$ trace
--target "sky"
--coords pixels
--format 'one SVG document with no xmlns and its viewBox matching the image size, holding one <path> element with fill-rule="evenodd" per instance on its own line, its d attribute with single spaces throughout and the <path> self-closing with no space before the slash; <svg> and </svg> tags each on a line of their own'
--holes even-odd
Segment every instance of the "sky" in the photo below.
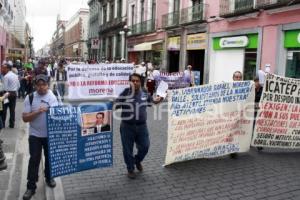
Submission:
<svg viewBox="0 0 300 200">
<path fill-rule="evenodd" d="M 42 48 L 46 43 L 50 44 L 53 33 L 55 32 L 57 15 L 60 14 L 62 20 L 67 20 L 71 18 L 80 8 L 88 8 L 87 4 L 88 0 L 25 0 L 27 12 L 26 21 L 28 22 L 32 32 L 34 49 L 36 51 Z"/>
</svg>

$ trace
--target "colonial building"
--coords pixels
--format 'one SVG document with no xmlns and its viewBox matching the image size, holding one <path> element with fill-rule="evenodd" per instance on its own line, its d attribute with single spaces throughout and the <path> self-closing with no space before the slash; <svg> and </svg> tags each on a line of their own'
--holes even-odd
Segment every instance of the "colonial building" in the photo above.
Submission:
<svg viewBox="0 0 300 200">
<path fill-rule="evenodd" d="M 100 42 L 100 56 L 101 60 L 109 60 L 111 61 L 115 60 L 119 60 L 126 57 L 127 51 L 125 47 L 125 40 L 127 31 L 126 24 L 126 5 L 127 1 L 123 0 L 99 0 L 99 17 L 100 25 L 98 30 Z"/>
<path fill-rule="evenodd" d="M 232 73 L 237 70 L 241 71 L 244 75 L 244 79 L 248 80 L 252 80 L 259 69 L 265 69 L 265 66 L 270 66 L 272 73 L 278 74 L 283 76 L 300 78 L 300 0 L 254 0 L 242 1 L 220 0 L 210 4 L 210 11 L 216 18 L 211 20 L 209 29 L 210 31 L 209 41 L 210 45 L 209 50 L 208 74 L 209 82 L 213 82 L 228 81 L 232 79 Z"/>
<path fill-rule="evenodd" d="M 89 59 L 98 60 L 99 60 L 100 53 L 99 48 L 100 50 L 100 41 L 98 32 L 100 23 L 99 24 L 100 16 L 100 12 L 99 14 L 100 6 L 99 1 L 97 0 L 89 0 L 88 2 L 90 15 L 89 15 L 88 42 L 87 40 L 88 50 Z"/>
<path fill-rule="evenodd" d="M 51 51 L 50 52 L 51 55 L 57 58 L 60 56 L 64 57 L 65 55 L 65 28 L 67 21 L 63 20 L 61 20 L 60 15 L 57 16 L 56 25 L 56 29 L 52 37 L 52 42 L 50 46 Z"/>
<path fill-rule="evenodd" d="M 127 22 L 128 26 L 128 37 L 127 35 L 128 58 L 129 62 L 133 62 L 137 64 L 141 62 L 149 62 L 153 63 L 153 65 L 162 67 L 165 66 L 164 57 L 165 32 L 162 28 L 162 14 L 168 12 L 168 0 L 129 0 L 127 8 L 128 12 Z"/>
<path fill-rule="evenodd" d="M 88 25 L 89 15 L 89 11 L 90 10 L 81 8 L 73 17 L 71 17 L 66 24 L 65 29 L 65 34 L 64 38 L 65 46 L 65 57 L 72 59 L 87 59 L 88 57 L 87 41 L 88 37 Z"/>
<path fill-rule="evenodd" d="M 168 0 L 168 13 L 164 14 L 162 18 L 162 26 L 166 31 L 166 35 L 165 39 L 166 43 L 165 48 L 165 53 L 166 67 L 169 72 L 174 72 L 183 71 L 187 65 L 192 65 L 194 70 L 200 72 L 200 82 L 203 83 L 204 77 L 205 62 L 207 45 L 207 12 L 208 4 L 212 4 L 212 1 L 196 0 Z"/>
</svg>

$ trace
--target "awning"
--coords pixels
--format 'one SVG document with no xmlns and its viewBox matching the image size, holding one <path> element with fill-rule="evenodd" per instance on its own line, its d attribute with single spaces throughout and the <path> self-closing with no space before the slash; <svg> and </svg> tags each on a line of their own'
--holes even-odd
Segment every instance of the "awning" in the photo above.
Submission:
<svg viewBox="0 0 300 200">
<path fill-rule="evenodd" d="M 134 47 L 131 51 L 149 51 L 153 50 L 153 46 L 152 45 L 156 44 L 161 43 L 164 41 L 162 40 L 156 40 L 158 41 L 147 42 L 136 45 Z"/>
</svg>

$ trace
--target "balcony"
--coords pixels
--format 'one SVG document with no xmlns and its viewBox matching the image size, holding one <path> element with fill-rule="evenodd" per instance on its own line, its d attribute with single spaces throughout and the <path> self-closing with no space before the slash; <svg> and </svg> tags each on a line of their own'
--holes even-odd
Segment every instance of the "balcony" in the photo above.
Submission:
<svg viewBox="0 0 300 200">
<path fill-rule="evenodd" d="M 105 24 L 100 25 L 99 29 L 99 33 L 101 34 L 107 32 L 120 28 L 121 28 L 127 23 L 121 19 L 123 18 L 116 18 L 108 22 L 103 23 Z"/>
<path fill-rule="evenodd" d="M 167 28 L 177 26 L 179 25 L 180 13 L 179 11 L 174 11 L 176 12 L 169 13 L 162 16 L 162 26 L 163 28 Z"/>
<path fill-rule="evenodd" d="M 136 24 L 133 25 L 129 27 L 129 29 L 131 33 L 129 36 L 143 34 L 147 33 L 154 32 L 156 27 L 155 26 L 155 20 L 151 19 L 151 20 L 144 21 L 140 23 Z"/>
<path fill-rule="evenodd" d="M 181 12 L 180 20 L 180 24 L 192 23 L 193 22 L 199 21 L 203 21 L 205 20 L 204 13 L 204 9 L 205 5 L 203 4 L 196 4 L 196 5 L 191 7 L 182 9 Z"/>
<path fill-rule="evenodd" d="M 296 4 L 300 4 L 300 0 L 293 0 L 295 1 L 289 0 L 256 0 L 256 7 L 260 9 L 268 9 L 282 7 Z"/>
<path fill-rule="evenodd" d="M 281 7 L 284 7 L 300 3 L 300 0 L 221 0 L 220 3 L 220 16 L 223 17 L 228 17 L 237 16 L 249 13 L 256 11 L 260 9 L 269 9 Z"/>
<path fill-rule="evenodd" d="M 220 3 L 220 16 L 223 17 L 228 17 L 240 15 L 249 13 L 254 11 L 255 9 L 254 4 L 254 0 L 221 0 Z"/>
</svg>

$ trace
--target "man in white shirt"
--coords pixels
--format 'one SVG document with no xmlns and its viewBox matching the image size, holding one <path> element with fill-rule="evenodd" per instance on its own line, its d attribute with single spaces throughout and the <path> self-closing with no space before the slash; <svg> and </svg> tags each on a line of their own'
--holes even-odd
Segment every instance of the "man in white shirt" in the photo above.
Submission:
<svg viewBox="0 0 300 200">
<path fill-rule="evenodd" d="M 35 84 L 36 92 L 26 97 L 24 103 L 24 111 L 22 117 L 24 122 L 30 122 L 29 133 L 29 149 L 30 157 L 28 166 L 27 181 L 27 190 L 23 196 L 23 200 L 29 200 L 35 193 L 36 187 L 37 189 L 36 182 L 38 181 L 38 177 L 39 167 L 43 148 L 45 159 L 45 169 L 44 171 L 46 184 L 50 187 L 55 187 L 56 183 L 54 179 L 50 177 L 48 146 L 47 128 L 46 113 L 49 108 L 50 107 L 59 105 L 55 96 L 49 88 L 49 76 L 42 74 L 36 75 Z"/>
<path fill-rule="evenodd" d="M 3 126 L 5 127 L 6 117 L 7 112 L 7 108 L 9 108 L 10 112 L 9 126 L 10 128 L 14 128 L 15 118 L 15 111 L 17 95 L 17 91 L 19 90 L 20 86 L 18 75 L 17 75 L 11 71 L 12 68 L 13 67 L 7 64 L 3 64 L 1 68 L 1 72 L 4 76 L 3 79 L 3 83 L 4 91 L 9 93 L 8 100 L 8 102 L 4 102 L 2 118 L 3 122 Z"/>
</svg>

